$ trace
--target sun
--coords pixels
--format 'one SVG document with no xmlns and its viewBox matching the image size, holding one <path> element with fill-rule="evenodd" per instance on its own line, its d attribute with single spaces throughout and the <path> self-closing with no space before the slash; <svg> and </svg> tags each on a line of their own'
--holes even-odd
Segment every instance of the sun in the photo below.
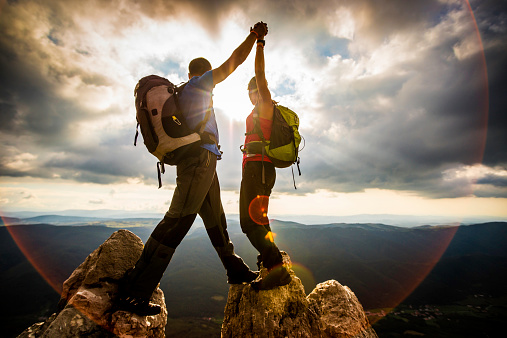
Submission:
<svg viewBox="0 0 507 338">
<path fill-rule="evenodd" d="M 219 110 L 221 114 L 225 114 L 230 120 L 244 121 L 251 111 L 253 107 L 249 99 L 247 89 L 247 84 L 251 77 L 245 72 L 239 72 L 239 74 L 232 74 L 225 80 L 217 85 L 213 91 L 213 105 L 215 110 Z"/>
</svg>

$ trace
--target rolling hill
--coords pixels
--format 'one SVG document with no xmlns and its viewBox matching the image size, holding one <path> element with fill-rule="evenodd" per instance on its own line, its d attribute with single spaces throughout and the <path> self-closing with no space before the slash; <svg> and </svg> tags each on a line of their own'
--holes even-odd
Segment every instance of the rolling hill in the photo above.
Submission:
<svg viewBox="0 0 507 338">
<path fill-rule="evenodd" d="M 334 278 L 353 290 L 367 310 L 393 308 L 406 305 L 431 304 L 448 304 L 465 301 L 474 295 L 486 295 L 494 300 L 507 296 L 503 286 L 507 283 L 507 247 L 504 242 L 507 237 L 507 223 L 490 223 L 462 226 L 447 226 L 407 228 L 378 224 L 343 224 L 306 225 L 293 222 L 273 221 L 272 228 L 276 235 L 276 242 L 280 249 L 288 252 L 294 264 L 294 269 L 309 293 L 317 283 Z M 119 227 L 128 228 L 145 242 L 157 221 L 153 219 L 92 219 L 91 225 L 77 226 L 82 219 L 65 218 L 72 226 L 45 224 L 22 224 L 0 228 L 0 296 L 2 300 L 0 311 L 0 322 L 7 337 L 14 336 L 33 323 L 51 314 L 55 309 L 62 283 L 81 262 Z M 173 321 L 190 321 L 201 318 L 216 318 L 218 323 L 223 313 L 228 290 L 225 272 L 202 226 L 196 224 L 179 247 L 161 282 L 169 313 Z M 229 231 L 237 252 L 251 267 L 255 267 L 256 253 L 240 229 L 237 222 L 229 221 Z M 390 320 L 388 315 L 386 320 L 379 321 L 377 332 Z M 387 330 L 393 329 L 387 324 Z"/>
</svg>

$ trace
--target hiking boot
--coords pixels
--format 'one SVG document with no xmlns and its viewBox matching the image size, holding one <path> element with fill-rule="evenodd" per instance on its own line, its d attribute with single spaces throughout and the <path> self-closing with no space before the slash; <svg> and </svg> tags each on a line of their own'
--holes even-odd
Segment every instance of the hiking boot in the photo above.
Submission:
<svg viewBox="0 0 507 338">
<path fill-rule="evenodd" d="M 269 290 L 277 287 L 286 285 L 290 283 L 292 279 L 290 274 L 284 266 L 280 266 L 282 267 L 277 267 L 272 269 L 264 278 L 259 278 L 252 282 L 251 285 L 252 289 L 257 290 Z"/>
<path fill-rule="evenodd" d="M 118 301 L 119 309 L 122 310 L 134 313 L 140 316 L 147 316 L 158 315 L 161 311 L 161 307 L 156 304 L 150 303 L 149 299 L 145 299 L 137 298 L 129 296 L 130 297 L 120 297 Z"/>
<path fill-rule="evenodd" d="M 260 254 L 258 254 L 257 257 L 257 263 L 256 263 L 259 270 L 261 270 L 263 264 L 262 263 L 262 258 Z"/>
<path fill-rule="evenodd" d="M 231 276 L 228 277 L 228 284 L 236 284 L 249 283 L 255 280 L 259 275 L 259 271 L 256 271 L 248 270 L 239 274 L 236 273 Z"/>
</svg>

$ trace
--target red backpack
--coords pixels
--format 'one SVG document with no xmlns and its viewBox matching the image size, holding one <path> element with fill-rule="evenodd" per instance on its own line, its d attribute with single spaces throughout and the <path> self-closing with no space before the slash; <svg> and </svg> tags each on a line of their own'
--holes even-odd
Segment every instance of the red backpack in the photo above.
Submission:
<svg viewBox="0 0 507 338">
<path fill-rule="evenodd" d="M 165 78 L 155 75 L 151 75 L 140 79 L 134 90 L 137 124 L 134 145 L 136 145 L 140 127 L 145 145 L 150 153 L 158 158 L 157 169 L 159 184 L 159 189 L 162 185 L 160 172 L 165 173 L 164 164 L 177 165 L 183 158 L 198 154 L 202 143 L 216 142 L 214 136 L 204 131 L 205 126 L 210 116 L 209 112 L 195 130 L 189 128 L 179 106 L 178 97 L 185 87 L 186 83 L 176 86 Z"/>
</svg>

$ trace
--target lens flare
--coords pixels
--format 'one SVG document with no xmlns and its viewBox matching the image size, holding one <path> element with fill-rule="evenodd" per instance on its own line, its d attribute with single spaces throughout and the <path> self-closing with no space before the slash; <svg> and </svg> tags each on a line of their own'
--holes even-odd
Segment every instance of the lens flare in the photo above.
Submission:
<svg viewBox="0 0 507 338">
<path fill-rule="evenodd" d="M 473 10 L 470 4 L 469 0 L 466 0 L 466 4 L 472 20 L 475 30 L 478 44 L 480 48 L 480 58 L 482 69 L 482 79 L 483 84 L 481 96 L 482 99 L 480 103 L 482 111 L 479 111 L 480 116 L 481 114 L 480 126 L 483 131 L 480 141 L 480 154 L 478 154 L 478 162 L 482 162 L 484 153 L 487 135 L 489 112 L 489 82 L 488 77 L 487 64 L 482 39 Z"/>
<path fill-rule="evenodd" d="M 313 272 L 308 268 L 302 264 L 297 262 L 292 262 L 292 266 L 291 267 L 292 269 L 296 275 L 301 281 L 304 287 L 306 295 L 307 294 L 309 294 L 316 286 L 317 285 Z"/>
<path fill-rule="evenodd" d="M 265 238 L 271 242 L 274 243 L 274 238 L 276 237 L 276 233 L 274 233 L 270 231 L 266 234 Z"/>
<path fill-rule="evenodd" d="M 369 317 L 370 323 L 372 324 L 381 319 L 392 311 L 414 292 L 430 273 L 438 263 L 459 229 L 459 224 L 451 224 L 448 228 L 437 231 L 423 243 L 424 249 L 415 250 L 409 259 L 411 268 L 410 271 L 401 266 L 383 267 L 379 266 L 375 269 L 389 271 L 388 275 L 397 286 L 379 283 L 376 287 L 377 294 L 389 294 L 389 298 L 384 300 L 383 308 L 375 310 L 375 315 Z M 368 290 L 362 292 L 371 292 L 371 286 L 368 286 Z M 362 290 L 354 290 L 359 294 Z"/>
<path fill-rule="evenodd" d="M 269 220 L 267 216 L 269 199 L 269 196 L 259 195 L 251 201 L 249 207 L 249 214 L 251 219 L 258 224 L 265 225 L 269 224 Z"/>
<path fill-rule="evenodd" d="M 411 274 L 407 274 L 403 276 L 398 276 L 399 287 L 393 290 L 390 303 L 387 308 L 379 311 L 374 318 L 369 317 L 371 323 L 375 322 L 391 312 L 395 307 L 403 302 L 426 278 L 439 261 L 459 229 L 459 223 L 450 225 L 446 231 L 439 232 L 440 236 L 434 238 L 431 247 L 424 251 L 425 256 L 419 258 L 418 262 L 419 268 Z M 477 112 L 479 118 L 479 129 L 482 131 L 477 141 L 480 145 L 477 152 L 473 154 L 475 163 L 481 163 L 483 159 L 486 142 L 488 128 L 489 108 L 489 88 L 487 66 L 483 44 L 481 36 L 473 10 L 470 4 L 469 0 L 465 0 L 465 6 L 469 13 L 476 35 L 476 40 L 480 50 L 479 54 L 481 70 L 480 79 L 482 84 L 479 89 L 480 97 L 478 102 L 479 108 Z"/>
<path fill-rule="evenodd" d="M 9 223 L 8 219 L 1 217 L 3 223 L 18 248 L 33 267 L 44 280 L 59 294 L 61 294 L 63 285 L 62 282 L 68 278 L 69 276 L 59 267 L 48 253 L 43 243 L 39 242 L 33 232 L 37 230 L 32 227 L 26 227 L 23 225 L 15 225 Z"/>
<path fill-rule="evenodd" d="M 390 292 L 390 306 L 395 307 L 405 300 L 425 279 L 438 262 L 452 240 L 459 226 L 451 226 L 438 238 L 434 238 L 432 245 L 422 252 L 420 257 L 417 257 L 418 267 L 417 271 L 408 271 L 396 274 L 396 279 L 392 282 L 398 286 L 383 290 L 379 288 L 378 292 Z M 63 274 L 61 267 L 56 266 L 49 255 L 44 254 L 43 247 L 34 234 L 29 232 L 34 229 L 18 225 L 8 224 L 8 219 L 1 217 L 6 229 L 21 252 L 40 275 L 55 290 L 60 294 L 62 289 L 62 283 L 68 276 Z M 480 94 L 480 108 L 478 112 L 481 118 L 479 122 L 482 132 L 479 140 L 480 146 L 475 158 L 476 162 L 482 162 L 487 134 L 489 106 L 489 92 L 487 67 L 483 44 L 475 16 L 469 0 L 465 0 L 465 5 L 468 11 L 476 33 L 476 41 L 480 48 L 481 83 Z M 269 196 L 258 196 L 249 204 L 249 215 L 257 224 L 266 225 L 270 223 L 267 216 Z M 311 290 L 316 284 L 313 274 L 309 269 L 299 263 L 293 263 L 293 269 L 303 282 L 303 284 Z M 276 234 L 269 232 L 267 238 L 273 242 Z M 372 288 L 370 284 L 365 284 L 365 288 Z M 337 276 L 338 281 L 341 276 Z M 352 290 L 356 292 L 361 290 Z"/>
</svg>

